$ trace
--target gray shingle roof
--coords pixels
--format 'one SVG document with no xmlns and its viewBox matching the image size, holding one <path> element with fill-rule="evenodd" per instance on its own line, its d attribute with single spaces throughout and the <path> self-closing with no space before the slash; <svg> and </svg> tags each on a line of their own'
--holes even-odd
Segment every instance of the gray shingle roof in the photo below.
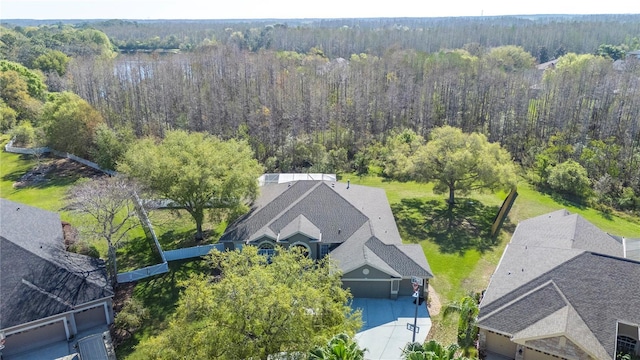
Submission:
<svg viewBox="0 0 640 360">
<path fill-rule="evenodd" d="M 520 223 L 493 276 L 481 304 L 479 322 L 480 326 L 515 336 L 515 340 L 534 334 L 556 334 L 559 320 L 566 334 L 581 347 L 587 350 L 597 358 L 613 358 L 617 321 L 640 324 L 640 292 L 632 290 L 640 288 L 640 262 L 610 255 L 622 253 L 620 243 L 579 216 L 571 215 L 563 210 L 525 221 Z M 560 309 L 566 309 L 562 319 Z"/>
<path fill-rule="evenodd" d="M 597 252 L 603 254 L 623 257 L 624 255 L 621 243 L 589 222 L 578 214 L 571 214 L 565 210 L 560 210 L 554 212 L 529 219 L 520 222 L 511 240 L 512 243 L 530 246 L 563 249 L 578 249 Z"/>
<path fill-rule="evenodd" d="M 296 233 L 302 233 L 316 239 L 315 234 L 321 234 L 321 243 L 340 244 L 330 253 L 344 271 L 360 265 L 370 264 L 393 276 L 416 276 L 433 277 L 422 248 L 418 245 L 403 245 L 384 190 L 370 187 L 323 181 L 299 181 L 287 184 L 267 185 L 261 188 L 262 192 L 250 213 L 233 223 L 221 238 L 221 242 L 256 240 L 265 236 L 283 241 L 287 237 Z"/>
<path fill-rule="evenodd" d="M 71 253 L 64 250 L 61 221 L 57 214 L 0 198 L 0 328 L 6 328 L 71 310 L 76 307 L 90 301 L 105 298 L 113 295 L 106 278 L 106 274 L 103 261 L 85 256 Z"/>
<path fill-rule="evenodd" d="M 375 237 L 371 237 L 365 244 L 366 247 L 370 249 L 387 264 L 404 277 L 416 276 L 425 277 L 433 277 L 430 269 L 428 265 L 419 261 L 414 260 L 410 254 L 415 254 L 422 251 L 422 249 L 418 244 L 416 249 L 416 247 L 412 245 L 392 244 L 385 244 Z"/>
<path fill-rule="evenodd" d="M 565 307 L 566 303 L 563 298 L 561 293 L 556 289 L 553 283 L 547 283 L 524 297 L 513 299 L 513 303 L 509 304 L 494 314 L 483 319 L 483 325 L 489 328 L 499 330 L 506 333 L 513 334 L 518 332 L 547 317 L 557 311 Z M 489 308 L 483 310 L 489 313 Z"/>
</svg>

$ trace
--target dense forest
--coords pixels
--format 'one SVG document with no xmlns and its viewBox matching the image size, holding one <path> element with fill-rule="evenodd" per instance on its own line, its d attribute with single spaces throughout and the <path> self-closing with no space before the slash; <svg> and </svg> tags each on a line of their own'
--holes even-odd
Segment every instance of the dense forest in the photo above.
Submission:
<svg viewBox="0 0 640 360">
<path fill-rule="evenodd" d="M 46 134 L 57 134 L 49 120 L 61 116 L 64 102 L 76 102 L 70 95 L 52 97 L 51 92 L 73 92 L 98 112 L 86 121 L 93 148 L 86 155 L 103 156 L 105 151 L 144 135 L 162 136 L 168 128 L 208 132 L 226 138 L 241 138 L 249 141 L 257 157 L 269 171 L 384 172 L 385 163 L 397 138 L 428 137 L 434 127 L 449 125 L 484 134 L 492 141 L 501 143 L 522 166 L 527 179 L 545 189 L 552 169 L 568 162 L 575 162 L 582 169 L 573 175 L 588 177 L 589 191 L 565 191 L 571 196 L 594 199 L 599 205 L 631 210 L 640 208 L 640 61 L 631 51 L 640 49 L 640 15 L 493 17 L 482 18 L 217 21 L 112 21 L 43 24 L 20 22 L 0 28 L 0 52 L 6 64 L 23 64 L 25 70 L 10 70 L 24 75 L 36 71 L 48 86 L 49 98 L 33 93 L 29 102 L 5 90 L 21 78 L 3 70 L 3 117 L 3 131 L 29 121 L 37 128 L 41 126 Z M 33 101 L 44 103 L 41 112 Z M 539 66 L 553 59 L 552 65 Z"/>
</svg>

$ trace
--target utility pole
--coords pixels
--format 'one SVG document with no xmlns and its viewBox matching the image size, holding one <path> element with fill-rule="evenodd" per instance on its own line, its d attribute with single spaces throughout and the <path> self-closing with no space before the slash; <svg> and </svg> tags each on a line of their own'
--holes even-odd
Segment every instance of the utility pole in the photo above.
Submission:
<svg viewBox="0 0 640 360">
<path fill-rule="evenodd" d="M 412 343 L 415 343 L 416 333 L 418 328 L 417 325 L 418 308 L 420 304 L 420 289 L 423 283 L 423 279 L 418 277 L 412 277 L 412 279 L 411 280 L 414 292 L 413 297 L 416 299 L 414 300 L 416 305 L 415 308 L 413 329 Z"/>
</svg>

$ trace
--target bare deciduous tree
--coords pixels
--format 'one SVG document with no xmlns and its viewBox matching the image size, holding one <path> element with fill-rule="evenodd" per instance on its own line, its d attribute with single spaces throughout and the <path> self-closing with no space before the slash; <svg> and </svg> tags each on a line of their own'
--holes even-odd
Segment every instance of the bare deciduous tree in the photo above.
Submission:
<svg viewBox="0 0 640 360">
<path fill-rule="evenodd" d="M 135 202 L 132 196 L 136 190 L 136 185 L 127 179 L 116 176 L 84 182 L 70 189 L 67 198 L 68 209 L 87 215 L 92 219 L 81 230 L 107 242 L 110 267 L 113 271 L 110 279 L 114 281 L 117 273 L 116 250 L 119 243 L 125 238 L 129 231 L 140 225 L 135 209 Z"/>
</svg>

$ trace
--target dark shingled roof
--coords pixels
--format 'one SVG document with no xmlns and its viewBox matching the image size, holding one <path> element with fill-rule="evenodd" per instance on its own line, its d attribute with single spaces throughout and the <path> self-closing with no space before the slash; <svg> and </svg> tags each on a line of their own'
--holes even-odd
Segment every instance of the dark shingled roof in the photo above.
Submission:
<svg viewBox="0 0 640 360">
<path fill-rule="evenodd" d="M 532 329 L 529 333 L 546 333 L 541 327 L 547 326 L 550 335 L 558 330 L 551 320 L 540 321 L 563 307 L 569 310 L 562 327 L 566 333 L 583 331 L 576 324 L 585 324 L 591 334 L 573 337 L 581 347 L 588 350 L 598 358 L 612 358 L 615 350 L 617 321 L 640 325 L 640 291 L 633 291 L 640 288 L 640 262 L 611 255 L 620 253 L 621 244 L 578 216 L 573 216 L 564 211 L 549 214 L 533 219 L 525 226 L 519 225 L 494 274 L 481 304 L 479 320 L 479 326 L 512 335 L 527 328 Z M 573 240 L 567 241 L 557 235 L 549 235 L 554 240 L 539 238 L 540 234 L 554 234 L 554 229 L 563 234 L 574 234 Z M 603 246 L 598 241 L 606 243 L 606 255 L 590 249 L 602 250 Z M 590 337 L 597 341 L 589 341 Z"/>
<path fill-rule="evenodd" d="M 543 319 L 566 306 L 566 303 L 553 284 L 549 283 L 525 297 L 518 299 L 501 311 L 483 321 L 483 325 L 489 328 L 498 329 L 502 332 L 513 334 L 524 329 L 534 323 Z M 526 313 L 526 317 L 521 315 Z"/>
<path fill-rule="evenodd" d="M 250 213 L 244 216 L 232 224 L 221 238 L 220 242 L 245 241 L 251 242 L 267 236 L 284 242 L 288 237 L 297 233 L 302 233 L 312 238 L 319 238 L 322 243 L 340 245 L 331 252 L 331 256 L 337 261 L 343 271 L 367 262 L 374 262 L 378 268 L 395 276 L 414 276 L 433 277 L 422 248 L 418 245 L 403 244 L 383 189 L 323 181 L 310 181 L 310 180 L 264 186 Z"/>
<path fill-rule="evenodd" d="M 107 281 L 104 261 L 64 251 L 61 220 L 57 214 L 0 198 L 0 328 L 7 328 L 72 310 L 76 307 L 91 301 L 113 296 Z"/>
<path fill-rule="evenodd" d="M 412 249 L 410 245 L 385 244 L 377 238 L 373 237 L 365 243 L 366 247 L 370 249 L 381 259 L 392 267 L 396 271 L 404 277 L 414 276 L 429 277 L 429 278 L 433 276 L 428 265 L 417 260 L 412 259 L 411 253 L 414 253 L 418 251 L 422 252 L 422 248 L 418 245 L 418 249 Z"/>
</svg>

